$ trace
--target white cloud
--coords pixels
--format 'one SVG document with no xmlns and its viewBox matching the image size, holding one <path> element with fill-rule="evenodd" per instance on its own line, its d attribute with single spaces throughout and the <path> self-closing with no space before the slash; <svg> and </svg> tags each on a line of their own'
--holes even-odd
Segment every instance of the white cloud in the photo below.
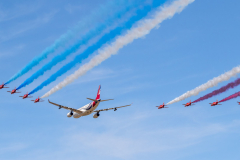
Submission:
<svg viewBox="0 0 240 160">
<path fill-rule="evenodd" d="M 20 151 L 27 148 L 28 146 L 26 144 L 18 143 L 14 143 L 3 147 L 0 147 L 0 154 L 5 154 L 11 152 L 9 153 L 13 152 Z"/>
<path fill-rule="evenodd" d="M 0 31 L 1 36 L 0 39 L 0 43 L 4 42 L 16 37 L 17 36 L 26 32 L 34 28 L 38 27 L 38 26 L 49 22 L 54 16 L 57 12 L 58 11 L 52 11 L 52 12 L 45 14 L 35 19 L 30 20 L 25 22 L 21 22 L 17 24 L 14 24 L 12 28 L 7 28 L 5 31 L 4 29 Z"/>
<path fill-rule="evenodd" d="M 147 126 L 140 125 L 145 121 L 148 120 L 148 116 L 139 117 L 139 112 L 137 117 L 133 116 L 124 119 L 123 117 L 119 119 L 110 117 L 107 118 L 108 122 L 101 123 L 97 122 L 99 126 L 102 130 L 101 132 L 87 131 L 83 131 L 71 130 L 71 133 L 67 134 L 61 141 L 64 143 L 62 145 L 74 152 L 75 151 L 87 152 L 93 149 L 96 156 L 111 158 L 130 159 L 140 154 L 168 153 L 190 147 L 191 146 L 197 145 L 203 141 L 207 137 L 220 134 L 221 133 L 227 133 L 232 129 L 240 126 L 240 121 L 234 121 L 230 123 L 226 124 L 214 123 L 204 123 L 197 125 L 193 125 L 189 126 L 185 125 L 181 125 L 180 127 L 161 127 L 150 130 Z"/>
<path fill-rule="evenodd" d="M 12 4 L 14 5 L 10 8 L 6 8 L 0 5 L 0 23 L 11 20 L 24 16 L 31 14 L 36 11 L 40 8 L 40 5 L 35 3 L 33 4 Z"/>
</svg>

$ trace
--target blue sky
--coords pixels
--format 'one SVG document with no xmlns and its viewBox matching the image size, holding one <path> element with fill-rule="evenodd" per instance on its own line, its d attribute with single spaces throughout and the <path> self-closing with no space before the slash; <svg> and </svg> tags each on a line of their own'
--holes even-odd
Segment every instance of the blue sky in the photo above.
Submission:
<svg viewBox="0 0 240 160">
<path fill-rule="evenodd" d="M 2 129 L 0 133 L 0 159 L 8 160 L 53 159 L 63 160 L 73 158 L 78 158 L 89 160 L 94 158 L 108 160 L 136 160 L 154 159 L 181 160 L 201 160 L 224 159 L 239 160 L 239 142 L 240 124 L 239 113 L 240 109 L 236 102 L 238 99 L 226 102 L 222 106 L 210 107 L 208 103 L 219 100 L 239 91 L 239 86 L 225 93 L 199 103 L 192 107 L 185 108 L 181 105 L 189 100 L 171 105 L 169 109 L 157 110 L 155 106 L 171 100 L 209 80 L 239 65 L 238 57 L 240 34 L 240 12 L 239 8 L 240 2 L 236 0 L 230 2 L 222 0 L 196 0 L 181 13 L 176 15 L 171 19 L 164 21 L 159 28 L 154 30 L 144 38 L 135 41 L 119 51 L 117 55 L 113 56 L 70 85 L 49 97 L 53 101 L 71 107 L 78 108 L 88 103 L 87 97 L 95 98 L 97 91 L 98 85 L 102 84 L 101 99 L 115 98 L 114 101 L 105 102 L 100 104 L 100 109 L 133 103 L 135 105 L 116 111 L 102 112 L 98 119 L 94 119 L 90 116 L 77 119 L 67 118 L 67 110 L 60 110 L 46 102 L 35 104 L 28 100 L 21 100 L 19 95 L 10 95 L 6 89 L 0 91 L 1 102 L 0 113 L 0 125 Z M 75 1 L 58 1 L 34 0 L 16 1 L 0 1 L 0 68 L 1 80 L 5 82 L 31 60 L 49 46 L 59 37 L 100 6 L 105 4 L 108 0 Z M 56 66 L 28 87 L 22 89 L 22 94 L 33 89 L 75 56 Z M 42 95 L 67 76 L 75 71 L 79 66 L 65 74 L 52 84 L 35 94 L 34 98 Z M 10 84 L 11 89 L 20 84 L 44 64 L 41 64 L 27 74 Z M 194 100 L 228 83 L 225 82 L 214 88 L 210 89 L 191 99 Z"/>
</svg>

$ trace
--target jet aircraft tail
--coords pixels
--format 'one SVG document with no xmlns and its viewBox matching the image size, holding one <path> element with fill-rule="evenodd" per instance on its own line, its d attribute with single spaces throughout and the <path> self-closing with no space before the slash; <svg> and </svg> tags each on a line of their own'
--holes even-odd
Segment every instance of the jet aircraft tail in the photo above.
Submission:
<svg viewBox="0 0 240 160">
<path fill-rule="evenodd" d="M 96 99 L 96 100 L 100 99 L 101 86 L 100 84 L 99 87 L 97 94 Z"/>
</svg>

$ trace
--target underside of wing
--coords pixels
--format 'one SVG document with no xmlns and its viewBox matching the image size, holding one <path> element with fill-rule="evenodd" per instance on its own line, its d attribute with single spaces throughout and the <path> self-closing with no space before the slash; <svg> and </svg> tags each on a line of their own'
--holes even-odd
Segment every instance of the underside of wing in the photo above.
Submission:
<svg viewBox="0 0 240 160">
<path fill-rule="evenodd" d="M 129 105 L 128 105 L 117 107 L 104 109 L 94 111 L 94 112 L 98 112 L 111 110 L 115 110 L 115 111 L 119 108 L 127 107 L 133 105 L 131 104 Z"/>
<path fill-rule="evenodd" d="M 82 112 L 76 109 L 64 106 L 54 103 L 48 100 L 49 103 L 59 107 L 59 109 L 63 108 L 77 113 L 81 114 Z"/>
</svg>

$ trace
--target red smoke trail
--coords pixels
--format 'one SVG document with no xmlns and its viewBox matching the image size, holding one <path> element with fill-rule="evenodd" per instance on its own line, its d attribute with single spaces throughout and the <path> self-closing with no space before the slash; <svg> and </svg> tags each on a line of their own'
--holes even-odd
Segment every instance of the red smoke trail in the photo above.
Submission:
<svg viewBox="0 0 240 160">
<path fill-rule="evenodd" d="M 224 102 L 230 100 L 234 98 L 238 98 L 236 97 L 240 96 L 240 92 L 238 92 L 234 94 L 218 102 Z"/>
<path fill-rule="evenodd" d="M 239 85 L 240 85 L 240 78 L 235 81 L 226 85 L 226 86 L 221 87 L 221 88 L 210 93 L 198 99 L 193 102 L 194 103 L 205 100 L 214 96 L 222 93 L 230 89 L 230 88 L 234 88 Z"/>
</svg>

